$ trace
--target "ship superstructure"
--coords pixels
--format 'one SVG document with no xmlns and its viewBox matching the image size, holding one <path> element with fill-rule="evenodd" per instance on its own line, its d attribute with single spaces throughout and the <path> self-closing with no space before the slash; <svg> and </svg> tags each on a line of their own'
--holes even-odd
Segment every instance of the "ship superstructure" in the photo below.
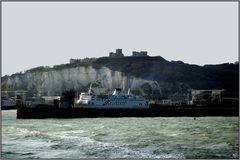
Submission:
<svg viewBox="0 0 240 160">
<path fill-rule="evenodd" d="M 75 107 L 80 108 L 122 108 L 149 108 L 149 104 L 148 101 L 143 98 L 144 97 L 137 96 L 130 94 L 130 91 L 128 91 L 128 94 L 123 93 L 121 89 L 120 88 L 116 88 L 112 94 L 102 95 L 96 95 L 92 92 L 91 85 L 90 88 L 88 92 L 81 93 L 76 105 L 75 106 Z"/>
</svg>

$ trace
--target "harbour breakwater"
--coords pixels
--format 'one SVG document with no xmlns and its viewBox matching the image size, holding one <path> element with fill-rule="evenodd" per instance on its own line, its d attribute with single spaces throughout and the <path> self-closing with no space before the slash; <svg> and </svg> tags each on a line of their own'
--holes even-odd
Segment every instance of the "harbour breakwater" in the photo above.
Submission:
<svg viewBox="0 0 240 160">
<path fill-rule="evenodd" d="M 41 108 L 43 107 L 37 108 L 26 108 L 22 107 L 17 109 L 17 119 L 31 119 L 54 118 L 86 118 L 107 117 L 192 117 L 215 116 L 239 116 L 239 108 L 225 107 L 217 108 L 211 107 L 205 108 L 207 107 L 190 107 L 184 106 L 178 107 L 168 106 L 170 107 L 164 106 L 166 107 L 155 107 L 147 109 L 107 109 L 85 108 Z"/>
</svg>

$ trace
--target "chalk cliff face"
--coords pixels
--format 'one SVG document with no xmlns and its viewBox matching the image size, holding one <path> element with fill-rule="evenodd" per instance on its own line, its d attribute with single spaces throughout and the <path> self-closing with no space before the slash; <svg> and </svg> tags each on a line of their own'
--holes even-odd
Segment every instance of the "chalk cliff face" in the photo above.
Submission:
<svg viewBox="0 0 240 160">
<path fill-rule="evenodd" d="M 151 89 L 157 90 L 160 95 L 161 91 L 157 82 L 142 79 L 131 76 L 127 76 L 123 73 L 118 71 L 113 71 L 106 67 L 102 67 L 98 69 L 94 68 L 90 66 L 85 67 L 83 66 L 72 68 L 67 68 L 60 70 L 54 70 L 33 72 L 29 72 L 8 77 L 2 78 L 2 88 L 5 89 L 16 90 L 21 89 L 26 90 L 33 93 L 37 93 L 46 94 L 50 95 L 63 92 L 65 90 L 73 89 L 79 92 L 87 89 L 90 83 L 93 83 L 93 86 L 104 88 L 108 91 L 112 90 L 115 88 L 119 87 L 126 91 L 130 88 L 134 91 L 134 90 L 140 92 L 142 95 L 147 94 L 139 88 L 144 85 L 149 85 Z"/>
</svg>

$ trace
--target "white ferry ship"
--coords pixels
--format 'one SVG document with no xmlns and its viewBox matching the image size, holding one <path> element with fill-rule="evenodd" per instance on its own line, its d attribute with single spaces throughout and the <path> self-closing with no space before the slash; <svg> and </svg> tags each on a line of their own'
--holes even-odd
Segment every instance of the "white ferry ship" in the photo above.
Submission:
<svg viewBox="0 0 240 160">
<path fill-rule="evenodd" d="M 104 95 L 96 95 L 92 93 L 91 86 L 88 92 L 86 93 L 81 93 L 76 105 L 74 106 L 77 108 L 111 108 L 115 109 L 124 108 L 132 108 L 130 109 L 137 108 L 149 108 L 149 104 L 148 101 L 143 98 L 144 97 L 137 96 L 130 94 L 130 90 L 129 89 L 128 94 L 123 93 L 120 88 L 116 88 L 112 94 Z"/>
</svg>

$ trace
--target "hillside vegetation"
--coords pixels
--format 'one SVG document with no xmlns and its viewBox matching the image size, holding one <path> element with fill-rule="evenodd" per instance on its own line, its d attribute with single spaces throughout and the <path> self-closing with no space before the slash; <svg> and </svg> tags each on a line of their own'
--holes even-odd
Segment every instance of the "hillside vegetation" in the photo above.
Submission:
<svg viewBox="0 0 240 160">
<path fill-rule="evenodd" d="M 238 97 L 239 87 L 239 64 L 228 63 L 216 65 L 206 65 L 204 66 L 192 65 L 179 61 L 168 61 L 158 55 L 157 57 L 133 57 L 111 58 L 107 57 L 95 58 L 87 58 L 74 63 L 58 65 L 51 68 L 43 66 L 31 69 L 23 73 L 17 73 L 10 76 L 6 76 L 2 77 L 2 85 L 1 83 L 2 90 L 13 90 L 20 89 L 37 92 L 50 92 L 55 91 L 60 92 L 67 89 L 72 88 L 80 92 L 88 87 L 91 82 L 97 87 L 107 88 L 108 92 L 115 87 L 120 87 L 126 90 L 131 87 L 133 92 L 137 94 L 154 96 L 157 98 L 163 98 L 175 93 L 185 93 L 189 91 L 189 89 L 224 89 L 233 97 Z"/>
</svg>

